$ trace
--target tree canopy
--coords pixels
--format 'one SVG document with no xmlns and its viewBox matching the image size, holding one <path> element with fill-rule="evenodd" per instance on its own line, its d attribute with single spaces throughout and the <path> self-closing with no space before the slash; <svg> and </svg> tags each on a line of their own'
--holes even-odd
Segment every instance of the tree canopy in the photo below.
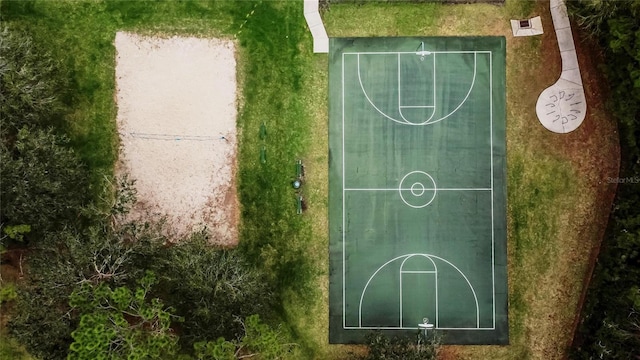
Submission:
<svg viewBox="0 0 640 360">
<path fill-rule="evenodd" d="M 570 13 L 580 26 L 598 41 L 603 49 L 606 61 L 602 66 L 612 91 L 609 95 L 609 108 L 619 124 L 622 158 L 620 176 L 616 198 L 608 229 L 589 289 L 572 352 L 573 359 L 630 359 L 637 355 L 637 351 L 640 347 L 640 298 L 638 287 L 640 283 L 640 179 L 640 82 L 640 0 L 619 1 L 611 0 L 581 0 L 568 2 Z"/>
</svg>

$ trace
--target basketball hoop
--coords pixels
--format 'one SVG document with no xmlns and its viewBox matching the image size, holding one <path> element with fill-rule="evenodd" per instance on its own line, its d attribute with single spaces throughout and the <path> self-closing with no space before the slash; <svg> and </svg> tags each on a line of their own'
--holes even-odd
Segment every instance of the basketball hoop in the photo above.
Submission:
<svg viewBox="0 0 640 360">
<path fill-rule="evenodd" d="M 428 330 L 430 330 L 434 329 L 434 324 L 429 323 L 429 319 L 425 317 L 422 321 L 424 321 L 422 323 L 418 324 L 418 328 L 424 332 L 424 337 L 426 340 Z"/>
<path fill-rule="evenodd" d="M 420 56 L 420 61 L 424 61 L 425 57 L 426 56 L 431 55 L 431 52 L 429 51 L 425 51 L 424 46 L 424 42 L 421 42 L 421 43 L 416 50 L 416 55 Z"/>
<path fill-rule="evenodd" d="M 425 331 L 429 329 L 433 329 L 434 328 L 434 324 L 429 323 L 429 319 L 427 318 L 423 318 L 423 323 L 417 325 L 420 329 L 424 329 Z"/>
</svg>

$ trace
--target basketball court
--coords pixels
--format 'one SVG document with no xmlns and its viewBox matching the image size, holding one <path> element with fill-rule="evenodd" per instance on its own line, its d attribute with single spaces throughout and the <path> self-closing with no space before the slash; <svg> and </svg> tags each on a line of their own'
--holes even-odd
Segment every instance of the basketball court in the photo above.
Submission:
<svg viewBox="0 0 640 360">
<path fill-rule="evenodd" d="M 380 329 L 391 335 L 414 334 L 426 318 L 444 336 L 443 344 L 508 344 L 506 244 L 505 61 L 505 39 L 501 37 L 434 37 L 416 38 L 331 38 L 329 51 L 330 128 L 329 201 L 330 233 L 330 343 L 360 343 L 371 330 Z"/>
</svg>

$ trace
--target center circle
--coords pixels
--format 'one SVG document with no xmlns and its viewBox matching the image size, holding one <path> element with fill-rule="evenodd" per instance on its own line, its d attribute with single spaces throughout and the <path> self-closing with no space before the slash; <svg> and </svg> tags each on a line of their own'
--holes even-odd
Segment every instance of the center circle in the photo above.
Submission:
<svg viewBox="0 0 640 360">
<path fill-rule="evenodd" d="M 419 209 L 427 206 L 434 201 L 437 191 L 436 183 L 432 176 L 423 171 L 412 171 L 405 175 L 400 181 L 398 189 L 400 197 L 405 204 L 413 208 Z"/>
<path fill-rule="evenodd" d="M 411 193 L 415 196 L 418 197 L 424 194 L 425 190 L 425 188 L 423 184 L 419 182 L 417 182 L 413 184 L 410 189 Z"/>
</svg>

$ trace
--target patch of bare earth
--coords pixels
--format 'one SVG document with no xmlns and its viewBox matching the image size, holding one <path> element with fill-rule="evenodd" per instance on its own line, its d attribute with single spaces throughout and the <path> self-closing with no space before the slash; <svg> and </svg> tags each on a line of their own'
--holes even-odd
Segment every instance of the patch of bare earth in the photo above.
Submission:
<svg viewBox="0 0 640 360">
<path fill-rule="evenodd" d="M 115 42 L 117 53 L 116 69 L 118 114 L 117 123 L 121 146 L 116 172 L 120 175 L 126 174 L 135 181 L 138 200 L 128 218 L 134 220 L 166 220 L 168 235 L 174 240 L 205 228 L 211 235 L 212 242 L 222 246 L 237 245 L 238 201 L 235 184 L 236 170 L 236 78 L 234 44 L 229 41 L 188 37 L 159 38 L 139 36 L 131 33 L 117 32 Z"/>
</svg>

